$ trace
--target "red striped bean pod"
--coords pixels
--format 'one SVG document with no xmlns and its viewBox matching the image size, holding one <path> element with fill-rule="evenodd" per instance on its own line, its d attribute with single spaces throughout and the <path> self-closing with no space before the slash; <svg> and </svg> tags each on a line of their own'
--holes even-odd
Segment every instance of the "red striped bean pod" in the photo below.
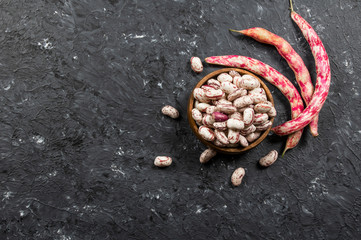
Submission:
<svg viewBox="0 0 361 240">
<path fill-rule="evenodd" d="M 299 130 L 303 128 L 308 124 L 317 116 L 326 100 L 329 90 L 331 79 L 331 72 L 330 68 L 329 59 L 324 46 L 322 42 L 313 28 L 309 25 L 305 19 L 304 19 L 291 8 L 291 17 L 296 24 L 297 24 L 305 38 L 309 44 L 315 61 L 317 77 L 316 81 L 315 90 L 312 98 L 305 110 L 302 112 L 298 118 L 292 120 L 282 124 L 272 129 L 276 134 L 281 135 L 287 135 Z M 292 7 L 292 0 L 291 5 Z"/>
<path fill-rule="evenodd" d="M 307 105 L 309 104 L 311 100 L 314 93 L 314 89 L 309 72 L 302 59 L 287 41 L 281 37 L 263 28 L 256 27 L 239 31 L 235 31 L 245 35 L 251 37 L 257 41 L 268 44 L 272 45 L 276 48 L 279 53 L 287 62 L 289 66 L 293 71 L 295 75 L 298 84 L 300 88 L 302 97 Z M 314 137 L 318 135 L 317 129 L 318 121 L 318 115 L 311 121 L 310 126 L 311 133 Z"/>
</svg>

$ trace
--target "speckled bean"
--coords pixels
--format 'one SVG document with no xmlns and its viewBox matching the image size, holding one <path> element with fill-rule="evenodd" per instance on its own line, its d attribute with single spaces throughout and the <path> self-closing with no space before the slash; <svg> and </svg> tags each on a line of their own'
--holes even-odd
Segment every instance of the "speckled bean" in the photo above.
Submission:
<svg viewBox="0 0 361 240">
<path fill-rule="evenodd" d="M 260 113 L 267 113 L 272 107 L 272 103 L 267 101 L 268 102 L 262 102 L 255 105 L 254 110 L 255 112 Z"/>
<path fill-rule="evenodd" d="M 207 127 L 213 127 L 213 124 L 215 121 L 212 115 L 206 114 L 202 119 L 202 124 L 206 126 Z"/>
<path fill-rule="evenodd" d="M 248 95 L 247 94 L 247 90 L 241 88 L 237 90 L 228 95 L 227 98 L 229 101 L 233 101 L 238 98 L 244 96 Z"/>
<path fill-rule="evenodd" d="M 264 124 L 269 118 L 268 114 L 266 113 L 256 113 L 254 119 L 253 125 L 257 126 L 260 125 Z"/>
<path fill-rule="evenodd" d="M 245 106 L 247 107 L 237 108 L 237 110 L 238 112 L 243 113 L 245 109 L 250 108 L 252 108 L 253 110 L 254 106 L 252 103 L 251 105 Z"/>
<path fill-rule="evenodd" d="M 230 118 L 235 119 L 242 121 L 243 121 L 243 117 L 241 113 L 240 112 L 236 112 L 232 114 L 228 117 Z"/>
<path fill-rule="evenodd" d="M 207 81 L 207 85 L 208 85 L 214 88 L 215 89 L 220 89 L 221 85 L 221 84 L 218 80 L 214 79 L 210 79 Z"/>
<path fill-rule="evenodd" d="M 259 94 L 266 95 L 266 93 L 264 89 L 259 87 L 257 88 L 256 88 L 252 90 L 248 91 L 248 95 L 252 95 Z"/>
<path fill-rule="evenodd" d="M 254 142 L 254 141 L 260 137 L 261 133 L 262 132 L 253 132 L 246 136 L 247 141 L 250 143 Z"/>
<path fill-rule="evenodd" d="M 237 168 L 233 173 L 231 177 L 231 181 L 234 186 L 239 186 L 242 182 L 242 180 L 245 175 L 245 169 L 240 167 L 241 168 Z"/>
<path fill-rule="evenodd" d="M 203 117 L 202 118 L 202 114 L 197 108 L 193 108 L 192 111 L 192 118 L 196 121 L 201 121 Z"/>
<path fill-rule="evenodd" d="M 225 147 L 228 146 L 222 143 L 217 139 L 216 138 L 213 142 L 214 145 L 220 147 Z"/>
<path fill-rule="evenodd" d="M 232 82 L 233 79 L 232 76 L 231 76 L 227 73 L 221 73 L 221 74 L 217 76 L 217 80 L 222 83 L 223 82 L 227 82 L 225 81 L 229 82 Z"/>
<path fill-rule="evenodd" d="M 241 146 L 245 147 L 249 146 L 249 144 L 246 138 L 245 136 L 244 138 L 244 136 L 240 134 L 239 137 L 239 142 Z"/>
<path fill-rule="evenodd" d="M 213 114 L 216 110 L 216 106 L 210 105 L 212 106 L 210 106 L 206 109 L 206 113 L 209 114 Z"/>
<path fill-rule="evenodd" d="M 239 135 L 240 137 L 239 131 L 231 129 L 228 129 L 228 133 L 227 138 L 228 136 L 229 143 L 233 144 L 237 144 L 235 143 L 239 142 Z"/>
<path fill-rule="evenodd" d="M 241 88 L 242 77 L 240 76 L 235 76 L 233 79 L 233 84 L 234 84 L 239 88 Z"/>
<path fill-rule="evenodd" d="M 229 94 L 233 93 L 234 92 L 238 89 L 237 86 L 230 82 L 226 81 L 224 82 L 222 82 L 221 85 L 221 90 L 226 93 Z"/>
<path fill-rule="evenodd" d="M 158 167 L 165 167 L 170 166 L 172 162 L 172 158 L 167 156 L 157 156 L 154 161 L 154 165 Z"/>
<path fill-rule="evenodd" d="M 243 115 L 243 121 L 245 126 L 248 126 L 252 124 L 254 120 L 254 110 L 252 108 L 248 108 L 244 110 Z"/>
<path fill-rule="evenodd" d="M 202 85 L 201 88 L 202 89 L 205 91 L 207 91 L 215 89 L 216 88 L 211 87 L 213 86 L 206 85 Z"/>
<path fill-rule="evenodd" d="M 217 152 L 214 150 L 210 148 L 207 149 L 201 154 L 200 159 L 200 163 L 202 163 L 203 164 L 208 162 L 209 160 L 215 156 L 216 156 Z"/>
<path fill-rule="evenodd" d="M 218 104 L 216 109 L 218 109 L 216 110 L 227 114 L 231 114 L 237 111 L 237 108 L 235 106 L 222 104 Z"/>
<path fill-rule="evenodd" d="M 271 150 L 273 151 L 270 151 L 267 155 L 263 157 L 259 160 L 259 164 L 264 167 L 267 167 L 271 165 L 277 160 L 278 156 L 278 152 L 275 150 Z"/>
<path fill-rule="evenodd" d="M 228 143 L 229 145 L 229 141 L 225 133 L 224 132 L 217 129 L 215 129 L 214 134 L 215 132 L 215 137 L 222 143 L 227 145 Z"/>
<path fill-rule="evenodd" d="M 227 129 L 227 122 L 225 121 L 223 122 L 214 122 L 213 125 L 214 128 L 219 130 L 223 131 Z"/>
<path fill-rule="evenodd" d="M 205 95 L 205 91 L 203 89 L 199 88 L 195 88 L 193 92 L 193 94 L 194 98 L 200 102 L 204 103 L 208 103 L 210 101 Z"/>
<path fill-rule="evenodd" d="M 179 117 L 179 113 L 178 110 L 173 107 L 169 105 L 167 105 L 163 107 L 161 111 L 162 111 L 163 114 L 170 117 L 175 119 Z"/>
<path fill-rule="evenodd" d="M 232 119 L 228 119 L 227 122 L 227 127 L 230 129 L 235 129 L 239 130 L 244 129 L 244 122 L 237 119 L 230 118 Z"/>
<path fill-rule="evenodd" d="M 255 104 L 256 104 L 267 101 L 267 96 L 262 94 L 255 94 L 253 95 L 252 96 L 254 105 Z"/>
<path fill-rule="evenodd" d="M 211 106 L 210 104 L 204 103 L 201 103 L 197 104 L 196 108 L 200 111 L 202 112 L 206 112 L 207 108 Z"/>
<path fill-rule="evenodd" d="M 233 103 L 232 102 L 225 99 L 221 99 L 214 101 L 214 105 L 218 106 L 219 105 L 231 105 L 232 107 Z"/>
<path fill-rule="evenodd" d="M 256 126 L 256 131 L 264 131 L 268 129 L 268 128 L 272 126 L 272 122 L 271 121 L 267 121 L 263 124 L 258 126 Z"/>
<path fill-rule="evenodd" d="M 213 141 L 215 138 L 215 134 L 212 129 L 209 128 L 205 126 L 200 126 L 198 130 L 199 134 L 207 141 Z"/>
<path fill-rule="evenodd" d="M 276 117 L 277 113 L 276 109 L 274 108 L 276 107 L 272 107 L 267 113 L 269 117 Z"/>
<path fill-rule="evenodd" d="M 260 87 L 260 83 L 257 78 L 254 77 L 250 75 L 246 74 L 242 76 L 242 80 L 240 84 L 240 88 L 241 87 L 248 90 L 252 90 Z"/>
<path fill-rule="evenodd" d="M 241 135 L 245 136 L 249 135 L 249 134 L 254 132 L 256 131 L 256 127 L 253 125 L 251 125 L 241 130 L 240 133 Z"/>
<path fill-rule="evenodd" d="M 224 92 L 220 89 L 207 89 L 209 90 L 205 91 L 205 97 L 212 100 L 216 100 L 221 99 L 224 94 Z"/>
<path fill-rule="evenodd" d="M 234 78 L 236 76 L 241 76 L 240 73 L 236 72 L 238 71 L 233 70 L 232 69 L 229 73 L 230 76 Z"/>
<path fill-rule="evenodd" d="M 192 70 L 197 73 L 199 73 L 203 71 L 203 66 L 200 58 L 198 57 L 191 57 L 190 61 Z"/>
<path fill-rule="evenodd" d="M 236 108 L 240 108 L 245 107 L 251 104 L 253 104 L 254 100 L 252 97 L 247 95 L 248 96 L 243 96 L 239 98 L 235 99 L 233 104 Z"/>
</svg>

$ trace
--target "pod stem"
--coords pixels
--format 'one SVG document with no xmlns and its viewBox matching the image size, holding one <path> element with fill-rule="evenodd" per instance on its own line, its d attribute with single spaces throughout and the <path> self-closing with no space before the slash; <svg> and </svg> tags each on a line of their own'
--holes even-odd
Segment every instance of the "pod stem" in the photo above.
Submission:
<svg viewBox="0 0 361 240">
<path fill-rule="evenodd" d="M 293 5 L 292 0 L 290 0 L 290 8 L 291 12 L 294 12 L 293 7 Z"/>
<path fill-rule="evenodd" d="M 235 32 L 239 33 L 239 31 L 233 29 L 229 29 L 229 31 Z"/>
<path fill-rule="evenodd" d="M 281 156 L 282 157 L 283 157 L 288 149 L 286 147 Z"/>
</svg>

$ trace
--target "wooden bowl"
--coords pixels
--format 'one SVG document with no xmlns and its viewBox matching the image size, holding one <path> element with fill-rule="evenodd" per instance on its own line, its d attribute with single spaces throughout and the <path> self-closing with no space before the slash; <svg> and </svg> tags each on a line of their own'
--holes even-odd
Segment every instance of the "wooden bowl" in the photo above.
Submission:
<svg viewBox="0 0 361 240">
<path fill-rule="evenodd" d="M 266 131 L 265 130 L 262 134 L 258 139 L 246 147 L 242 147 L 242 146 L 230 148 L 228 147 L 219 147 L 210 142 L 203 139 L 198 132 L 198 126 L 192 117 L 192 109 L 194 108 L 194 104 L 195 100 L 193 96 L 193 92 L 195 88 L 198 88 L 205 84 L 209 79 L 214 78 L 218 75 L 222 73 L 227 73 L 232 70 L 236 71 L 242 75 L 247 74 L 253 76 L 258 79 L 262 87 L 265 91 L 268 99 L 274 107 L 274 103 L 272 95 L 269 89 L 259 77 L 245 70 L 236 68 L 224 68 L 213 72 L 207 75 L 197 83 L 197 84 L 193 89 L 190 95 L 188 103 L 187 113 L 188 121 L 192 130 L 197 137 L 202 143 L 218 152 L 226 154 L 239 154 L 249 150 L 255 147 L 263 141 L 267 136 L 271 128 L 270 126 Z M 269 119 L 273 123 L 274 119 L 273 117 Z"/>
</svg>

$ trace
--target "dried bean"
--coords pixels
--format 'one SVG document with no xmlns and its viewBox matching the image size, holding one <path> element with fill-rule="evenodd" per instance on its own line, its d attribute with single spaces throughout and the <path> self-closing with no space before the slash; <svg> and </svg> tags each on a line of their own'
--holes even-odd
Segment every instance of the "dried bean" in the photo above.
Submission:
<svg viewBox="0 0 361 240">
<path fill-rule="evenodd" d="M 179 117 L 179 113 L 178 110 L 171 106 L 167 105 L 163 107 L 161 111 L 162 111 L 163 114 L 170 117 L 175 119 Z"/>
<path fill-rule="evenodd" d="M 228 75 L 230 74 L 224 73 L 220 73 L 222 74 L 218 75 L 217 80 L 222 83 L 223 82 L 227 82 L 225 81 L 229 82 L 232 82 L 233 79 L 232 76 Z"/>
<path fill-rule="evenodd" d="M 234 186 L 239 186 L 242 182 L 243 177 L 245 176 L 245 172 L 244 168 L 240 168 L 236 169 L 233 173 L 231 177 L 231 181 Z"/>
<path fill-rule="evenodd" d="M 263 157 L 259 160 L 259 164 L 262 166 L 267 167 L 271 165 L 277 160 L 278 156 L 278 152 L 275 150 L 271 150 L 273 151 L 270 151 L 267 155 Z"/>
<path fill-rule="evenodd" d="M 199 133 L 202 137 L 204 139 L 207 141 L 213 141 L 215 138 L 215 134 L 212 129 L 209 128 L 205 126 L 200 126 L 198 130 Z"/>
<path fill-rule="evenodd" d="M 192 57 L 190 60 L 192 70 L 197 73 L 199 73 L 203 71 L 203 66 L 201 61 L 199 57 Z"/>
<path fill-rule="evenodd" d="M 201 154 L 200 159 L 200 163 L 202 163 L 203 164 L 208 162 L 209 160 L 215 156 L 216 156 L 217 152 L 214 150 L 210 148 L 207 149 Z"/>
<path fill-rule="evenodd" d="M 203 117 L 202 118 L 202 114 L 197 108 L 193 108 L 192 111 L 192 118 L 196 121 L 201 121 Z"/>
<path fill-rule="evenodd" d="M 167 156 L 157 156 L 154 161 L 154 165 L 158 167 L 165 167 L 170 166 L 172 162 L 172 158 Z"/>
</svg>

